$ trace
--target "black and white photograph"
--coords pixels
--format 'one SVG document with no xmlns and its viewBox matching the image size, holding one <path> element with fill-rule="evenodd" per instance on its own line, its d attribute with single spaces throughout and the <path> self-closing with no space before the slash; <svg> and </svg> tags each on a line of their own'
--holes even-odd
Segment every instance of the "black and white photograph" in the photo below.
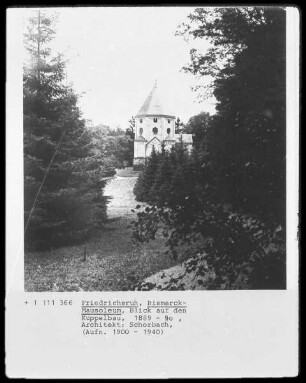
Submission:
<svg viewBox="0 0 306 383">
<path fill-rule="evenodd" d="M 297 7 L 277 5 L 198 5 L 133 6 L 32 6 L 7 9 L 6 88 L 6 242 L 5 357 L 6 375 L 10 378 L 61 379 L 84 379 L 293 377 L 299 375 L 299 203 L 300 11 Z"/>
<path fill-rule="evenodd" d="M 49 291 L 212 290 L 286 289 L 286 10 L 281 7 L 234 7 L 88 8 L 26 9 L 24 18 L 23 117 L 24 190 L 24 291 L 44 292 Z"/>
</svg>

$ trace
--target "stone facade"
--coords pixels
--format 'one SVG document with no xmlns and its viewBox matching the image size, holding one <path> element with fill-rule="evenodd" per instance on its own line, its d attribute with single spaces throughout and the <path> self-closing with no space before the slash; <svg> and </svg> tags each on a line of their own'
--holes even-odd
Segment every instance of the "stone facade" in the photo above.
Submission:
<svg viewBox="0 0 306 383">
<path fill-rule="evenodd" d="M 166 144 L 164 149 L 168 150 L 177 142 L 182 140 L 190 151 L 192 147 L 192 134 L 175 134 L 175 116 L 164 109 L 160 101 L 157 88 L 157 83 L 155 85 L 141 108 L 135 117 L 135 129 L 134 152 L 134 163 L 133 161 L 134 170 L 139 170 L 144 166 L 147 157 L 149 157 L 154 146 L 155 151 L 160 151 L 162 143 Z"/>
</svg>

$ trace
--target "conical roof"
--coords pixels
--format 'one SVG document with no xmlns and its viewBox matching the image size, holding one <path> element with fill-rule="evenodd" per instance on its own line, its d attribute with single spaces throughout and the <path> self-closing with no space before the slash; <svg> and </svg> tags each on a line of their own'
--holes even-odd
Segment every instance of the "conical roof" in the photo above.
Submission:
<svg viewBox="0 0 306 383">
<path fill-rule="evenodd" d="M 142 106 L 136 115 L 136 117 L 153 116 L 160 116 L 171 117 L 175 118 L 175 117 L 169 110 L 165 110 L 162 105 L 158 92 L 157 84 L 155 81 L 155 84 L 152 90 Z"/>
</svg>

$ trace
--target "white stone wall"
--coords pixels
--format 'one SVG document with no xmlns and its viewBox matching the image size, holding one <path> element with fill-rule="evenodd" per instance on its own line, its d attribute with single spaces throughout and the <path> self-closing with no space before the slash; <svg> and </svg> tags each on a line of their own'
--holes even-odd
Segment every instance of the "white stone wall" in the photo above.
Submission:
<svg viewBox="0 0 306 383">
<path fill-rule="evenodd" d="M 159 117 L 153 117 L 149 116 L 151 117 L 136 118 L 135 121 L 136 134 L 135 137 L 139 137 L 140 133 L 140 128 L 144 129 L 142 135 L 148 142 L 154 137 L 156 137 L 161 141 L 165 139 L 168 135 L 167 130 L 169 127 L 171 130 L 170 136 L 174 138 L 175 130 L 175 118 Z M 158 128 L 158 132 L 156 135 L 152 132 L 154 127 Z M 154 122 L 154 118 L 157 118 L 157 122 Z M 142 118 L 142 124 L 140 121 Z M 167 121 L 170 120 L 170 123 Z"/>
<path fill-rule="evenodd" d="M 152 140 L 152 141 L 147 144 L 146 149 L 146 157 L 148 157 L 150 156 L 153 149 L 153 145 L 156 152 L 159 152 L 161 149 L 161 142 L 155 139 Z"/>
<path fill-rule="evenodd" d="M 175 140 L 175 117 L 158 117 L 149 116 L 145 117 L 135 117 L 135 131 L 134 152 L 134 159 L 148 157 L 151 153 L 153 145 L 154 145 L 156 151 L 161 151 L 161 144 L 166 137 Z M 136 141 L 140 135 L 147 141 Z M 166 149 L 170 151 L 172 144 L 166 144 Z M 157 134 L 153 134 L 153 129 L 155 126 L 158 130 Z M 170 127 L 170 132 L 168 135 L 167 130 Z M 154 118 L 157 118 L 157 122 L 154 122 Z M 160 142 L 158 142 L 153 138 L 157 138 Z M 139 133 L 142 128 L 142 134 Z M 150 141 L 153 139 L 152 143 Z"/>
<path fill-rule="evenodd" d="M 145 141 L 134 141 L 134 158 L 145 157 L 145 153 L 146 143 Z"/>
</svg>

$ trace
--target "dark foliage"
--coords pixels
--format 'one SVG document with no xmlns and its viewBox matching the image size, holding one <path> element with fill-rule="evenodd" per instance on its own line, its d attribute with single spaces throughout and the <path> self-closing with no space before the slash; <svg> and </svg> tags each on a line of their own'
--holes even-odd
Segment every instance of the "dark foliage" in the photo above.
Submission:
<svg viewBox="0 0 306 383">
<path fill-rule="evenodd" d="M 156 152 L 154 146 L 153 147 L 152 152 L 150 156 L 147 161 L 146 166 L 140 175 L 134 189 L 134 193 L 137 201 L 147 202 L 151 201 L 151 192 L 159 164 L 159 156 Z"/>
<path fill-rule="evenodd" d="M 29 21 L 25 41 L 29 55 L 29 61 L 24 68 L 23 100 L 24 122 L 24 207 L 25 229 L 25 247 L 32 249 L 42 249 L 82 241 L 103 226 L 106 216 L 106 199 L 103 195 L 103 188 L 106 182 L 101 180 L 107 171 L 103 158 L 95 153 L 91 133 L 86 127 L 77 105 L 77 97 L 71 87 L 63 84 L 65 65 L 60 55 L 52 57 L 48 44 L 54 36 L 53 19 L 46 16 L 45 12 L 39 11 Z"/>
<path fill-rule="evenodd" d="M 194 133 L 194 150 L 189 156 L 179 144 L 169 153 L 154 154 L 155 172 L 147 167 L 136 184 L 135 191 L 138 199 L 150 203 L 145 209 L 138 212 L 138 220 L 134 226 L 134 237 L 139 241 L 153 240 L 161 229 L 167 240 L 168 251 L 173 257 L 177 257 L 180 249 L 187 246 L 186 254 L 192 258 L 199 254 L 205 254 L 207 268 L 215 274 L 206 288 L 221 289 L 252 288 L 256 289 L 285 288 L 286 283 L 285 232 L 285 59 L 285 12 L 281 9 L 243 8 L 198 9 L 191 15 L 189 24 L 184 26 L 180 33 L 188 37 L 209 39 L 213 46 L 204 56 L 195 50 L 191 50 L 191 64 L 184 69 L 197 76 L 213 75 L 215 79 L 211 89 L 217 100 L 217 114 L 211 117 L 203 113 L 192 118 L 184 128 L 185 132 Z M 193 268 L 199 267 L 195 259 Z"/>
<path fill-rule="evenodd" d="M 205 112 L 203 112 L 199 114 L 190 118 L 188 122 L 184 127 L 182 131 L 182 133 L 188 133 L 193 135 L 193 146 L 198 150 L 201 144 L 202 143 L 207 142 L 208 133 L 211 128 L 212 128 L 213 118 L 212 116 Z"/>
<path fill-rule="evenodd" d="M 209 160 L 213 162 L 216 172 L 216 199 L 225 201 L 232 204 L 234 208 L 256 214 L 260 213 L 265 218 L 277 219 L 285 225 L 285 195 L 286 117 L 285 106 L 286 100 L 285 77 L 285 11 L 280 8 L 242 8 L 198 9 L 190 17 L 190 24 L 186 25 L 182 32 L 185 36 L 209 39 L 213 47 L 204 55 L 194 50 L 191 53 L 191 63 L 185 70 L 198 76 L 212 74 L 216 80 L 211 85 L 217 101 L 217 114 L 209 124 L 203 122 L 203 136 L 209 152 Z"/>
<path fill-rule="evenodd" d="M 133 165 L 133 148 L 134 142 L 130 134 L 123 130 L 119 128 L 115 130 L 110 129 L 108 126 L 100 125 L 91 128 L 92 135 L 95 147 L 95 152 L 103 157 L 105 164 L 111 169 L 122 168 Z"/>
<path fill-rule="evenodd" d="M 209 289 L 232 289 L 251 288 L 258 289 L 285 288 L 285 240 L 283 227 L 275 223 L 268 223 L 245 214 L 235 214 L 229 211 L 226 204 L 212 202 L 209 198 L 211 188 L 207 180 L 211 179 L 208 169 L 199 166 L 202 153 L 195 151 L 189 156 L 181 145 L 177 145 L 169 154 L 165 152 L 154 154 L 154 163 L 159 162 L 156 172 L 150 178 L 149 183 L 144 184 L 142 176 L 138 180 L 135 190 L 147 190 L 145 185 L 149 186 L 149 193 L 142 193 L 142 200 L 150 203 L 145 207 L 137 206 L 137 220 L 134 224 L 133 238 L 139 242 L 148 242 L 155 239 L 160 231 L 166 239 L 167 253 L 176 259 L 182 247 L 186 248 L 184 257 L 193 257 L 198 254 L 205 254 L 206 269 L 201 265 L 198 270 L 197 261 L 194 261 L 194 269 L 200 276 L 208 271 L 213 271 L 214 276 L 205 287 Z M 146 167 L 143 176 L 148 168 Z"/>
</svg>

